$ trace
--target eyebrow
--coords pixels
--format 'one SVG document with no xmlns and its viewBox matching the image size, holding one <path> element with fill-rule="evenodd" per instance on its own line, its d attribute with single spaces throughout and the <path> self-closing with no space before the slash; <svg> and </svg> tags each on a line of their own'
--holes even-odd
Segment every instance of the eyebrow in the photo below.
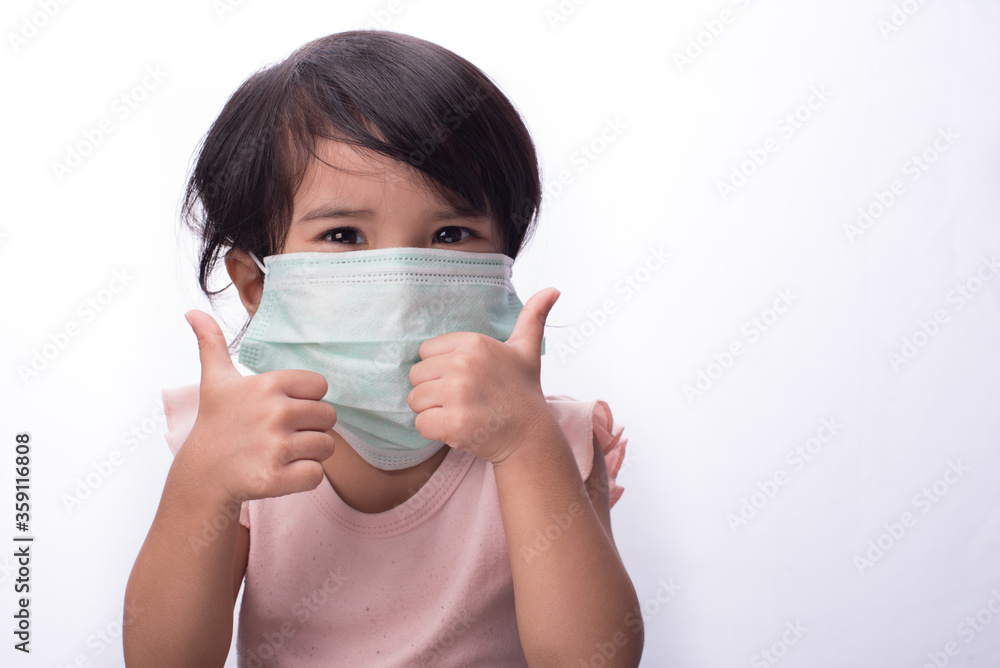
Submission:
<svg viewBox="0 0 1000 668">
<path fill-rule="evenodd" d="M 301 218 L 301 222 L 325 219 L 355 218 L 372 219 L 377 215 L 373 209 L 354 209 L 343 207 L 334 207 L 322 206 L 309 212 Z M 486 214 L 454 209 L 437 210 L 431 214 L 432 219 L 441 220 L 467 219 L 475 224 L 486 224 L 488 220 Z"/>
</svg>

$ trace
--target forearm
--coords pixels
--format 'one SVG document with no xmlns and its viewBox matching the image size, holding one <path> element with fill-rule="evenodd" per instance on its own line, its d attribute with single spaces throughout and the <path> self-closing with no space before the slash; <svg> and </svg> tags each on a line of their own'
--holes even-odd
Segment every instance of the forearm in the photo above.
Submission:
<svg viewBox="0 0 1000 668">
<path fill-rule="evenodd" d="M 232 641 L 234 600 L 233 579 L 236 555 L 239 506 L 214 497 L 206 485 L 198 484 L 179 452 L 168 475 L 156 515 L 130 575 L 125 596 L 125 617 L 130 621 L 123 627 L 123 641 L 126 664 L 129 668 L 164 667 L 220 667 L 224 665 Z"/>
<path fill-rule="evenodd" d="M 630 579 L 612 543 L 602 527 L 589 498 L 569 445 L 555 419 L 546 418 L 523 445 L 505 460 L 494 467 L 513 578 L 518 629 L 526 657 L 532 666 L 590 665 L 590 659 L 603 648 L 613 647 L 613 656 L 601 655 L 607 666 L 637 666 L 642 649 L 642 625 L 636 621 L 637 598 Z"/>
</svg>

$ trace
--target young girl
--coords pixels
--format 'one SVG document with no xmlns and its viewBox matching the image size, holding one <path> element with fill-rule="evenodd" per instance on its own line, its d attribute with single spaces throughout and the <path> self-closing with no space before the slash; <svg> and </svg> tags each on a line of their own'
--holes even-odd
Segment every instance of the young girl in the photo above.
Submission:
<svg viewBox="0 0 1000 668">
<path fill-rule="evenodd" d="M 220 256 L 250 318 L 240 335 L 240 361 L 256 374 L 237 372 L 219 326 L 200 310 L 185 315 L 200 345 L 201 383 L 163 392 L 173 461 L 155 518 L 131 573 L 124 602 L 133 619 L 122 636 L 127 666 L 223 666 L 232 640 L 233 606 L 245 581 L 237 638 L 238 666 L 636 666 L 643 646 L 643 624 L 635 592 L 614 545 L 608 512 L 623 490 L 615 481 L 627 444 L 606 403 L 543 395 L 539 380 L 544 322 L 559 293 L 548 287 L 521 304 L 510 283 L 511 263 L 528 238 L 542 198 L 534 147 L 520 116 L 499 89 L 475 66 L 440 46 L 403 34 L 357 30 L 317 39 L 241 84 L 207 134 L 188 187 L 184 213 L 202 238 L 199 285 L 212 298 L 208 280 Z"/>
</svg>

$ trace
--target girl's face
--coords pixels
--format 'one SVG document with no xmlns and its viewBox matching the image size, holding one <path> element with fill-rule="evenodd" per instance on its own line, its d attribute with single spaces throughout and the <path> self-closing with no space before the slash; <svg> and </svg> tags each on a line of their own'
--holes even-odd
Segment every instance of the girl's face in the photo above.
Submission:
<svg viewBox="0 0 1000 668">
<path fill-rule="evenodd" d="M 419 170 L 379 154 L 360 152 L 347 144 L 320 139 L 316 151 L 323 160 L 336 168 L 315 160 L 310 164 L 294 197 L 292 218 L 282 253 L 303 252 L 339 252 L 400 247 L 441 248 L 474 252 L 501 252 L 495 223 L 486 216 L 468 215 L 458 211 L 438 194 L 427 187 Z M 234 248 L 226 259 L 227 269 L 240 294 L 241 300 L 251 316 L 256 312 L 263 286 L 255 264 L 248 254 Z"/>
<path fill-rule="evenodd" d="M 476 252 L 500 252 L 495 226 L 488 217 L 461 213 L 439 195 L 427 187 L 419 171 L 405 164 L 371 152 L 360 153 L 349 145 L 322 139 L 317 148 L 317 154 L 336 169 L 316 160 L 311 163 L 294 198 L 291 224 L 282 252 L 337 252 L 401 247 L 440 248 Z"/>
</svg>

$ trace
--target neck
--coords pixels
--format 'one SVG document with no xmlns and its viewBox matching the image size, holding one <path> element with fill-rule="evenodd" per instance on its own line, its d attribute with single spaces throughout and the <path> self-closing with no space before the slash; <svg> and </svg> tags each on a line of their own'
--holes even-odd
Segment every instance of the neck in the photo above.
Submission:
<svg viewBox="0 0 1000 668">
<path fill-rule="evenodd" d="M 328 480 L 320 484 L 331 484 L 338 495 L 347 505 L 360 512 L 371 514 L 388 511 L 409 499 L 428 481 L 452 448 L 444 446 L 428 460 L 409 468 L 390 471 L 382 470 L 369 464 L 336 432 L 332 432 L 336 445 L 333 455 L 322 463 Z"/>
</svg>

